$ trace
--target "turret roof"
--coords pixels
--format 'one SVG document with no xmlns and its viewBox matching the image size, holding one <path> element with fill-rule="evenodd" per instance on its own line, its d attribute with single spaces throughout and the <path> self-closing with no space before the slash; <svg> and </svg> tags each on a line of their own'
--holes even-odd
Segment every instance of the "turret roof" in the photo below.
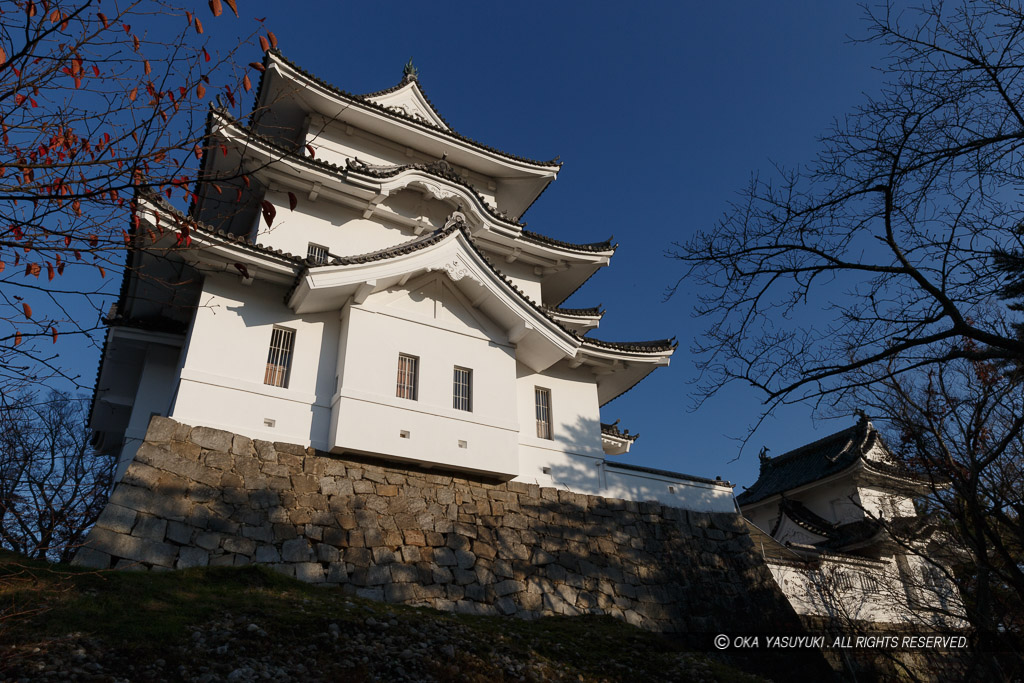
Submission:
<svg viewBox="0 0 1024 683">
<path fill-rule="evenodd" d="M 412 81 L 432 110 L 447 128 L 413 116 L 399 110 L 377 103 L 372 99 L 396 91 L 404 87 L 411 81 L 406 75 L 399 84 L 391 88 L 363 95 L 351 93 L 325 81 L 288 59 L 277 48 L 267 51 L 264 60 L 264 67 L 272 57 L 277 59 L 306 78 L 325 88 L 339 98 L 353 102 L 431 131 L 439 135 L 456 139 L 484 151 L 533 166 L 550 168 L 560 167 L 562 162 L 557 158 L 546 161 L 540 161 L 513 154 L 480 142 L 459 133 L 452 129 L 430 101 L 417 78 Z M 257 93 L 262 89 L 263 80 L 262 76 Z"/>
<path fill-rule="evenodd" d="M 892 463 L 866 458 L 867 454 L 880 439 L 878 433 L 866 417 L 861 417 L 855 425 L 773 458 L 763 458 L 759 478 L 750 488 L 736 497 L 739 505 L 748 505 L 802 486 L 843 472 L 859 465 L 881 474 L 912 479 L 919 476 L 909 470 Z"/>
</svg>

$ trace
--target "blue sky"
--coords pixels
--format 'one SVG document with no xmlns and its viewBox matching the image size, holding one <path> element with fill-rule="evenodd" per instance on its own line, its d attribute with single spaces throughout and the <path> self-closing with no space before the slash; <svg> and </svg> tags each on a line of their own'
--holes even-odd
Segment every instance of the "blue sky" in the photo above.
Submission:
<svg viewBox="0 0 1024 683">
<path fill-rule="evenodd" d="M 846 2 L 418 3 L 273 2 L 238 0 L 242 15 L 264 17 L 286 56 L 336 86 L 360 94 L 396 84 L 410 55 L 420 70 L 420 83 L 439 110 L 457 131 L 503 150 L 541 160 L 559 155 L 565 164 L 559 178 L 524 217 L 531 229 L 566 241 L 589 242 L 614 236 L 621 246 L 612 263 L 566 303 L 573 306 L 603 305 L 608 312 L 595 336 L 612 341 L 678 337 L 681 344 L 670 365 L 603 409 L 602 418 L 642 434 L 627 461 L 750 485 L 757 474 L 757 450 L 766 444 L 775 455 L 848 425 L 852 419 L 814 422 L 808 408 L 791 408 L 763 426 L 738 461 L 738 437 L 757 418 L 761 397 L 745 387 L 734 387 L 692 413 L 695 370 L 688 348 L 703 324 L 691 318 L 691 291 L 684 287 L 667 303 L 662 293 L 681 276 L 681 264 L 664 257 L 671 244 L 712 225 L 754 172 L 770 173 L 773 161 L 788 165 L 812 160 L 829 125 L 881 87 L 879 48 L 849 43 L 864 33 L 863 10 Z M 69 344 L 63 351 L 89 384 L 99 351 L 77 351 Z M 204 17 L 213 50 L 238 23 Z M 259 60 L 259 48 L 254 46 L 243 61 Z"/>
</svg>

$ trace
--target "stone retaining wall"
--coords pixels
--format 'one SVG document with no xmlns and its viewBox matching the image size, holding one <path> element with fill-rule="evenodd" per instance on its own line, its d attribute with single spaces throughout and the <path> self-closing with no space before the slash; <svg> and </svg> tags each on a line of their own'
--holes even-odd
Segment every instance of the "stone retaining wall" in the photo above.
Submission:
<svg viewBox="0 0 1024 683">
<path fill-rule="evenodd" d="M 204 427 L 193 428 L 166 418 L 153 417 L 145 440 L 74 563 L 97 568 L 139 567 L 161 569 L 264 563 L 303 581 L 336 584 L 362 597 L 471 613 L 534 616 L 590 613 L 609 614 L 645 628 L 661 631 L 770 630 L 799 629 L 799 622 L 754 548 L 738 515 L 699 513 L 647 503 L 608 499 L 513 482 L 496 483 L 362 459 L 335 456 L 294 445 L 267 442 Z"/>
</svg>

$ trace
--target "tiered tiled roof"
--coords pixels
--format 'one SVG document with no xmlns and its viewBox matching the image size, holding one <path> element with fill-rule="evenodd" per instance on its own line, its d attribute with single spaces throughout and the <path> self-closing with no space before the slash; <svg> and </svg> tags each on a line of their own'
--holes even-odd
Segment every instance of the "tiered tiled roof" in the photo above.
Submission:
<svg viewBox="0 0 1024 683">
<path fill-rule="evenodd" d="M 345 167 L 325 160 L 308 157 L 282 146 L 236 121 L 228 112 L 219 109 L 217 113 L 243 133 L 267 147 L 273 155 L 314 168 L 339 175 L 355 173 L 376 179 L 381 179 L 395 176 L 403 171 L 413 169 L 445 180 L 463 187 L 475 197 L 488 215 L 498 221 L 519 228 L 519 238 L 537 244 L 579 253 L 597 253 L 617 250 L 618 244 L 612 244 L 610 239 L 602 242 L 579 244 L 563 241 L 523 229 L 524 224 L 497 211 L 476 189 L 457 174 L 445 167 L 443 159 L 427 164 L 373 165 L 354 159 L 347 159 Z"/>
<path fill-rule="evenodd" d="M 598 340 L 583 336 L 559 323 L 543 306 L 532 299 L 499 270 L 478 248 L 473 237 L 459 222 L 399 245 L 355 256 L 333 257 L 328 264 L 310 265 L 306 259 L 288 253 L 254 244 L 242 237 L 206 225 L 185 216 L 159 196 L 147 193 L 146 198 L 169 214 L 176 225 L 188 225 L 190 230 L 223 239 L 244 249 L 263 255 L 275 256 L 299 268 L 295 283 L 285 296 L 285 301 L 289 298 L 303 275 L 313 268 L 362 264 L 382 261 L 421 250 L 442 241 L 456 230 L 462 232 L 471 248 L 490 269 L 497 276 L 526 303 L 557 327 L 581 342 L 582 346 L 623 352 L 659 354 L 675 349 L 677 344 L 674 339 L 636 342 L 614 342 Z"/>
<path fill-rule="evenodd" d="M 264 67 L 272 54 L 292 69 L 324 88 L 340 99 L 347 100 L 378 111 L 387 115 L 428 130 L 435 134 L 455 139 L 487 152 L 520 162 L 539 167 L 547 167 L 562 166 L 557 158 L 547 161 L 539 161 L 510 153 L 475 140 L 450 129 L 446 130 L 431 123 L 409 115 L 397 110 L 373 102 L 371 98 L 396 90 L 405 84 L 405 79 L 395 88 L 366 95 L 360 95 L 348 92 L 321 79 L 288 59 L 278 50 L 274 49 L 267 52 L 264 59 Z M 421 85 L 417 84 L 421 92 L 436 114 L 436 109 L 429 100 Z M 261 77 L 257 92 L 258 101 L 266 77 Z M 438 112 L 438 117 L 444 120 Z"/>
<path fill-rule="evenodd" d="M 853 426 L 776 457 L 764 460 L 759 478 L 750 488 L 737 496 L 737 502 L 741 505 L 749 504 L 844 471 L 860 461 L 874 443 L 877 433 L 866 419 L 861 419 Z"/>
</svg>

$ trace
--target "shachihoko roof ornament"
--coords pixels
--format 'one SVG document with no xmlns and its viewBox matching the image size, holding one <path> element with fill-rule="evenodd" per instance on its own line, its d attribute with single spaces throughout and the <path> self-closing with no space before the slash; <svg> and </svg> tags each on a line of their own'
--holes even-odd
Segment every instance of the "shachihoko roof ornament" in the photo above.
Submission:
<svg viewBox="0 0 1024 683">
<path fill-rule="evenodd" d="M 419 70 L 414 66 L 412 57 L 410 57 L 403 69 L 403 82 L 414 80 L 418 80 Z"/>
</svg>

